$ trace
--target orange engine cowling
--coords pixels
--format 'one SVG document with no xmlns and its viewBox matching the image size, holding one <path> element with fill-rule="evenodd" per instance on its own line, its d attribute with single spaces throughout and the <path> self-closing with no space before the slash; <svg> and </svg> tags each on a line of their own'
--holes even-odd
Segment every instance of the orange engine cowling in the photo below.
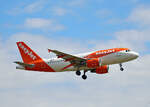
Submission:
<svg viewBox="0 0 150 107">
<path fill-rule="evenodd" d="M 108 73 L 109 67 L 108 65 L 104 65 L 104 66 L 99 67 L 95 69 L 95 72 L 98 74 L 103 74 Z"/>
<path fill-rule="evenodd" d="M 93 58 L 86 61 L 86 66 L 89 68 L 96 68 L 101 66 L 101 63 L 100 58 Z"/>
</svg>

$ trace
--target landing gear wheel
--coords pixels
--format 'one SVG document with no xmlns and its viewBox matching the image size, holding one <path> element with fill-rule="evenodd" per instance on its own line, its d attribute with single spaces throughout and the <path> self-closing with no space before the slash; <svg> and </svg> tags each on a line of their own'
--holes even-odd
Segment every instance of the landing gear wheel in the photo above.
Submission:
<svg viewBox="0 0 150 107">
<path fill-rule="evenodd" d="M 124 71 L 124 68 L 120 68 L 121 71 Z"/>
<path fill-rule="evenodd" d="M 120 65 L 120 70 L 123 71 L 124 71 L 124 67 L 123 69 L 122 64 L 118 64 Z"/>
<path fill-rule="evenodd" d="M 80 76 L 81 74 L 82 73 L 78 70 L 77 72 L 76 70 L 76 75 Z"/>
<path fill-rule="evenodd" d="M 82 75 L 82 79 L 85 79 L 83 80 L 87 79 L 87 76 L 86 75 Z"/>
</svg>

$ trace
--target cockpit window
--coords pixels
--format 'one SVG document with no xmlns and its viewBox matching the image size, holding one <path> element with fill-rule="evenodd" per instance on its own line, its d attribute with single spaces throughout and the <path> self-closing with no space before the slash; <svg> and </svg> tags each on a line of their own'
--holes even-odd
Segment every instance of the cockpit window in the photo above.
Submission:
<svg viewBox="0 0 150 107">
<path fill-rule="evenodd" d="M 129 52 L 131 50 L 126 50 L 126 52 Z"/>
</svg>

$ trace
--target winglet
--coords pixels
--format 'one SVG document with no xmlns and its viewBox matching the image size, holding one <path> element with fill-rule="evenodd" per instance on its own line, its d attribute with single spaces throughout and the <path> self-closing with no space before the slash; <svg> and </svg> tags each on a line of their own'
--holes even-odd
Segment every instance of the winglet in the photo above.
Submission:
<svg viewBox="0 0 150 107">
<path fill-rule="evenodd" d="M 52 50 L 50 49 L 48 49 L 49 54 Z"/>
</svg>

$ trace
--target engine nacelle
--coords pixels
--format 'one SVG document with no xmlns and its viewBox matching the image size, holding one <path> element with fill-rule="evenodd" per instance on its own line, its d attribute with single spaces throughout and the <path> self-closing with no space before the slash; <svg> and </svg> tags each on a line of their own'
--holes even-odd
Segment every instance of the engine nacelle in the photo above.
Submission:
<svg viewBox="0 0 150 107">
<path fill-rule="evenodd" d="M 101 66 L 101 62 L 100 58 L 93 58 L 86 61 L 86 66 L 89 68 L 96 68 Z"/>
<path fill-rule="evenodd" d="M 99 74 L 103 74 L 108 73 L 109 67 L 108 65 L 104 65 L 104 66 L 99 67 L 95 69 L 95 73 Z"/>
</svg>

